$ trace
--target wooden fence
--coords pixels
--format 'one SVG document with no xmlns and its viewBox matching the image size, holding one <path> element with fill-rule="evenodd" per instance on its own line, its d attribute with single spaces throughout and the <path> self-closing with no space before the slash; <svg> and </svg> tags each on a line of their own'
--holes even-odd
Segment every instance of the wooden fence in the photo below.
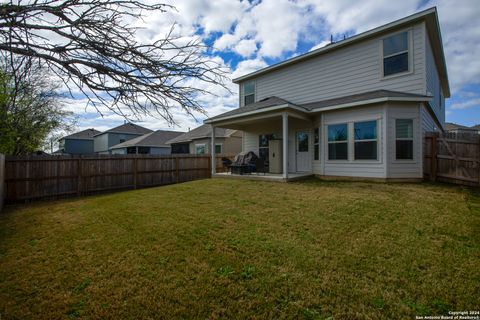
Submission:
<svg viewBox="0 0 480 320">
<path fill-rule="evenodd" d="M 152 155 L 94 155 L 92 156 L 42 156 L 20 157 L 7 157 L 5 163 L 5 201 L 9 203 L 41 199 L 54 199 L 62 197 L 85 195 L 109 191 L 142 188 L 183 182 L 211 177 L 211 158 L 208 154 L 199 156 L 193 155 L 158 156 Z M 221 160 L 222 156 L 218 155 L 216 160 L 217 172 L 225 171 Z"/>
<path fill-rule="evenodd" d="M 424 172 L 427 178 L 432 181 L 439 181 L 472 186 L 480 186 L 480 135 L 475 132 L 461 131 L 459 132 L 449 132 L 441 134 L 437 133 L 430 133 L 425 137 L 424 148 Z"/>
<path fill-rule="evenodd" d="M 0 154 L 0 212 L 1 212 L 3 208 L 4 197 L 4 193 L 5 187 L 4 189 L 5 170 L 5 156 L 2 154 Z"/>
</svg>

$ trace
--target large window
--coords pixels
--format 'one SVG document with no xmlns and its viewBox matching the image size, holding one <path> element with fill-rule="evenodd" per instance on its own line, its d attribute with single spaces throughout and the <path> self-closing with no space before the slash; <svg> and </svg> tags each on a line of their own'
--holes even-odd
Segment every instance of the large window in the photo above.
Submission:
<svg viewBox="0 0 480 320">
<path fill-rule="evenodd" d="M 328 129 L 328 160 L 348 160 L 348 124 L 346 123 L 342 124 L 329 125 L 327 131 Z"/>
<path fill-rule="evenodd" d="M 247 105 L 255 102 L 255 84 L 252 80 L 251 82 L 248 82 L 244 83 L 243 87 L 244 95 L 244 105 Z"/>
<path fill-rule="evenodd" d="M 262 134 L 260 135 L 259 136 L 259 157 L 264 160 L 267 161 L 269 160 L 269 141 L 275 139 L 275 134 Z"/>
<path fill-rule="evenodd" d="M 409 41 L 408 37 L 409 35 L 408 31 L 404 31 L 406 32 L 399 33 L 384 39 L 383 40 L 383 68 L 384 76 L 387 76 L 399 73 L 406 72 L 409 70 Z"/>
<path fill-rule="evenodd" d="M 396 123 L 395 127 L 396 131 L 396 160 L 413 160 L 413 119 L 396 119 Z"/>
<path fill-rule="evenodd" d="M 202 155 L 206 153 L 206 145 L 204 144 L 196 144 L 195 146 L 195 150 L 197 155 Z"/>
<path fill-rule="evenodd" d="M 314 160 L 319 160 L 319 128 L 315 128 L 314 131 Z"/>
<path fill-rule="evenodd" d="M 377 121 L 367 121 L 365 122 L 358 122 L 354 123 L 354 160 L 374 160 L 378 159 L 377 154 Z"/>
</svg>

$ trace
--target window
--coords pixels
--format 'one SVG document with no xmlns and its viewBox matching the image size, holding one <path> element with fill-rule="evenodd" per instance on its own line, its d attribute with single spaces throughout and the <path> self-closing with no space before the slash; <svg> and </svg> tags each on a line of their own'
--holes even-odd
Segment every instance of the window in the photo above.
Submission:
<svg viewBox="0 0 480 320">
<path fill-rule="evenodd" d="M 348 160 L 348 126 L 345 122 L 345 124 L 341 124 L 329 125 L 327 131 L 328 129 L 328 160 Z"/>
<path fill-rule="evenodd" d="M 399 73 L 409 71 L 409 50 L 408 31 L 404 31 L 406 32 L 399 33 L 384 39 L 383 40 L 383 68 L 384 76 L 387 76 Z"/>
<path fill-rule="evenodd" d="M 137 152 L 136 147 L 127 147 L 127 154 L 136 154 Z"/>
<path fill-rule="evenodd" d="M 126 141 L 125 139 L 119 139 L 119 143 L 122 143 Z"/>
<path fill-rule="evenodd" d="M 264 160 L 268 161 L 269 159 L 269 141 L 275 139 L 275 134 L 261 134 L 263 135 L 259 135 L 259 157 Z"/>
<path fill-rule="evenodd" d="M 244 105 L 247 105 L 255 102 L 255 83 L 253 82 L 247 82 L 243 85 L 244 95 Z"/>
<path fill-rule="evenodd" d="M 150 147 L 138 147 L 138 154 L 150 154 Z"/>
<path fill-rule="evenodd" d="M 205 144 L 196 144 L 195 146 L 196 154 L 199 155 L 205 154 Z"/>
<path fill-rule="evenodd" d="M 319 128 L 315 128 L 314 131 L 314 160 L 319 160 Z"/>
<path fill-rule="evenodd" d="M 171 147 L 171 153 L 174 154 L 189 154 L 190 152 L 189 148 L 190 148 L 189 144 L 187 143 L 182 143 L 180 144 L 172 144 Z"/>
<path fill-rule="evenodd" d="M 304 132 L 298 132 L 297 134 L 298 152 L 307 152 L 309 151 L 308 144 L 308 133 Z"/>
<path fill-rule="evenodd" d="M 358 122 L 354 123 L 354 160 L 377 160 L 377 121 L 367 121 L 365 122 Z"/>
<path fill-rule="evenodd" d="M 413 160 L 413 119 L 396 119 L 396 160 Z"/>
<path fill-rule="evenodd" d="M 216 144 L 215 147 L 215 153 L 217 154 L 221 154 L 222 152 L 222 145 L 220 144 Z"/>
</svg>

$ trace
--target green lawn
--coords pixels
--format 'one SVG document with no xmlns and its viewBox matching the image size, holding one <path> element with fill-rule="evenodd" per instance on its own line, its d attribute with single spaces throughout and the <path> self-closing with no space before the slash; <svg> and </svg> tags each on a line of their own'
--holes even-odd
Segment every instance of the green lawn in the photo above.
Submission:
<svg viewBox="0 0 480 320">
<path fill-rule="evenodd" d="M 315 179 L 290 184 L 214 179 L 107 195 L 10 207 L 0 214 L 0 319 L 58 318 L 167 319 L 177 318 L 226 319 L 239 318 L 314 319 L 414 319 L 416 315 L 444 314 L 450 310 L 473 310 L 479 308 L 480 284 L 480 196 L 471 189 L 437 184 L 392 184 L 349 182 L 322 182 Z"/>
</svg>

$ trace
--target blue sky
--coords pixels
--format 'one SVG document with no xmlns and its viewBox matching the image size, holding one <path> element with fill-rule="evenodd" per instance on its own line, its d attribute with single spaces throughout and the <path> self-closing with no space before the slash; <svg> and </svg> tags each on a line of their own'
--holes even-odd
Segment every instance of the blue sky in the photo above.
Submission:
<svg viewBox="0 0 480 320">
<path fill-rule="evenodd" d="M 275 0 L 253 1 L 221 0 L 175 0 L 176 11 L 146 16 L 142 24 L 143 29 L 138 35 L 138 40 L 148 42 L 162 37 L 172 24 L 176 23 L 175 34 L 186 39 L 197 38 L 213 48 L 206 53 L 217 62 L 223 64 L 232 78 L 248 73 L 327 44 L 331 35 L 338 40 L 367 30 L 433 6 L 438 9 L 452 95 L 446 102 L 446 121 L 469 125 L 480 124 L 480 18 L 480 6 L 477 0 L 448 1 L 444 0 L 424 1 L 414 0 L 391 1 L 369 0 L 337 0 L 333 1 L 317 0 Z M 79 98 L 68 101 L 68 108 L 79 116 L 78 129 L 92 128 L 103 130 L 123 123 L 124 118 L 102 109 L 103 118 L 91 107 L 87 107 L 84 99 Z M 237 86 L 229 83 L 232 94 L 223 89 L 198 83 L 201 88 L 214 92 L 216 96 L 203 95 L 199 98 L 209 117 L 238 107 Z M 177 126 L 172 127 L 158 118 L 144 118 L 138 123 L 153 129 L 187 130 L 199 125 L 205 116 L 197 113 L 197 120 L 187 116 L 179 110 L 174 110 Z"/>
</svg>

